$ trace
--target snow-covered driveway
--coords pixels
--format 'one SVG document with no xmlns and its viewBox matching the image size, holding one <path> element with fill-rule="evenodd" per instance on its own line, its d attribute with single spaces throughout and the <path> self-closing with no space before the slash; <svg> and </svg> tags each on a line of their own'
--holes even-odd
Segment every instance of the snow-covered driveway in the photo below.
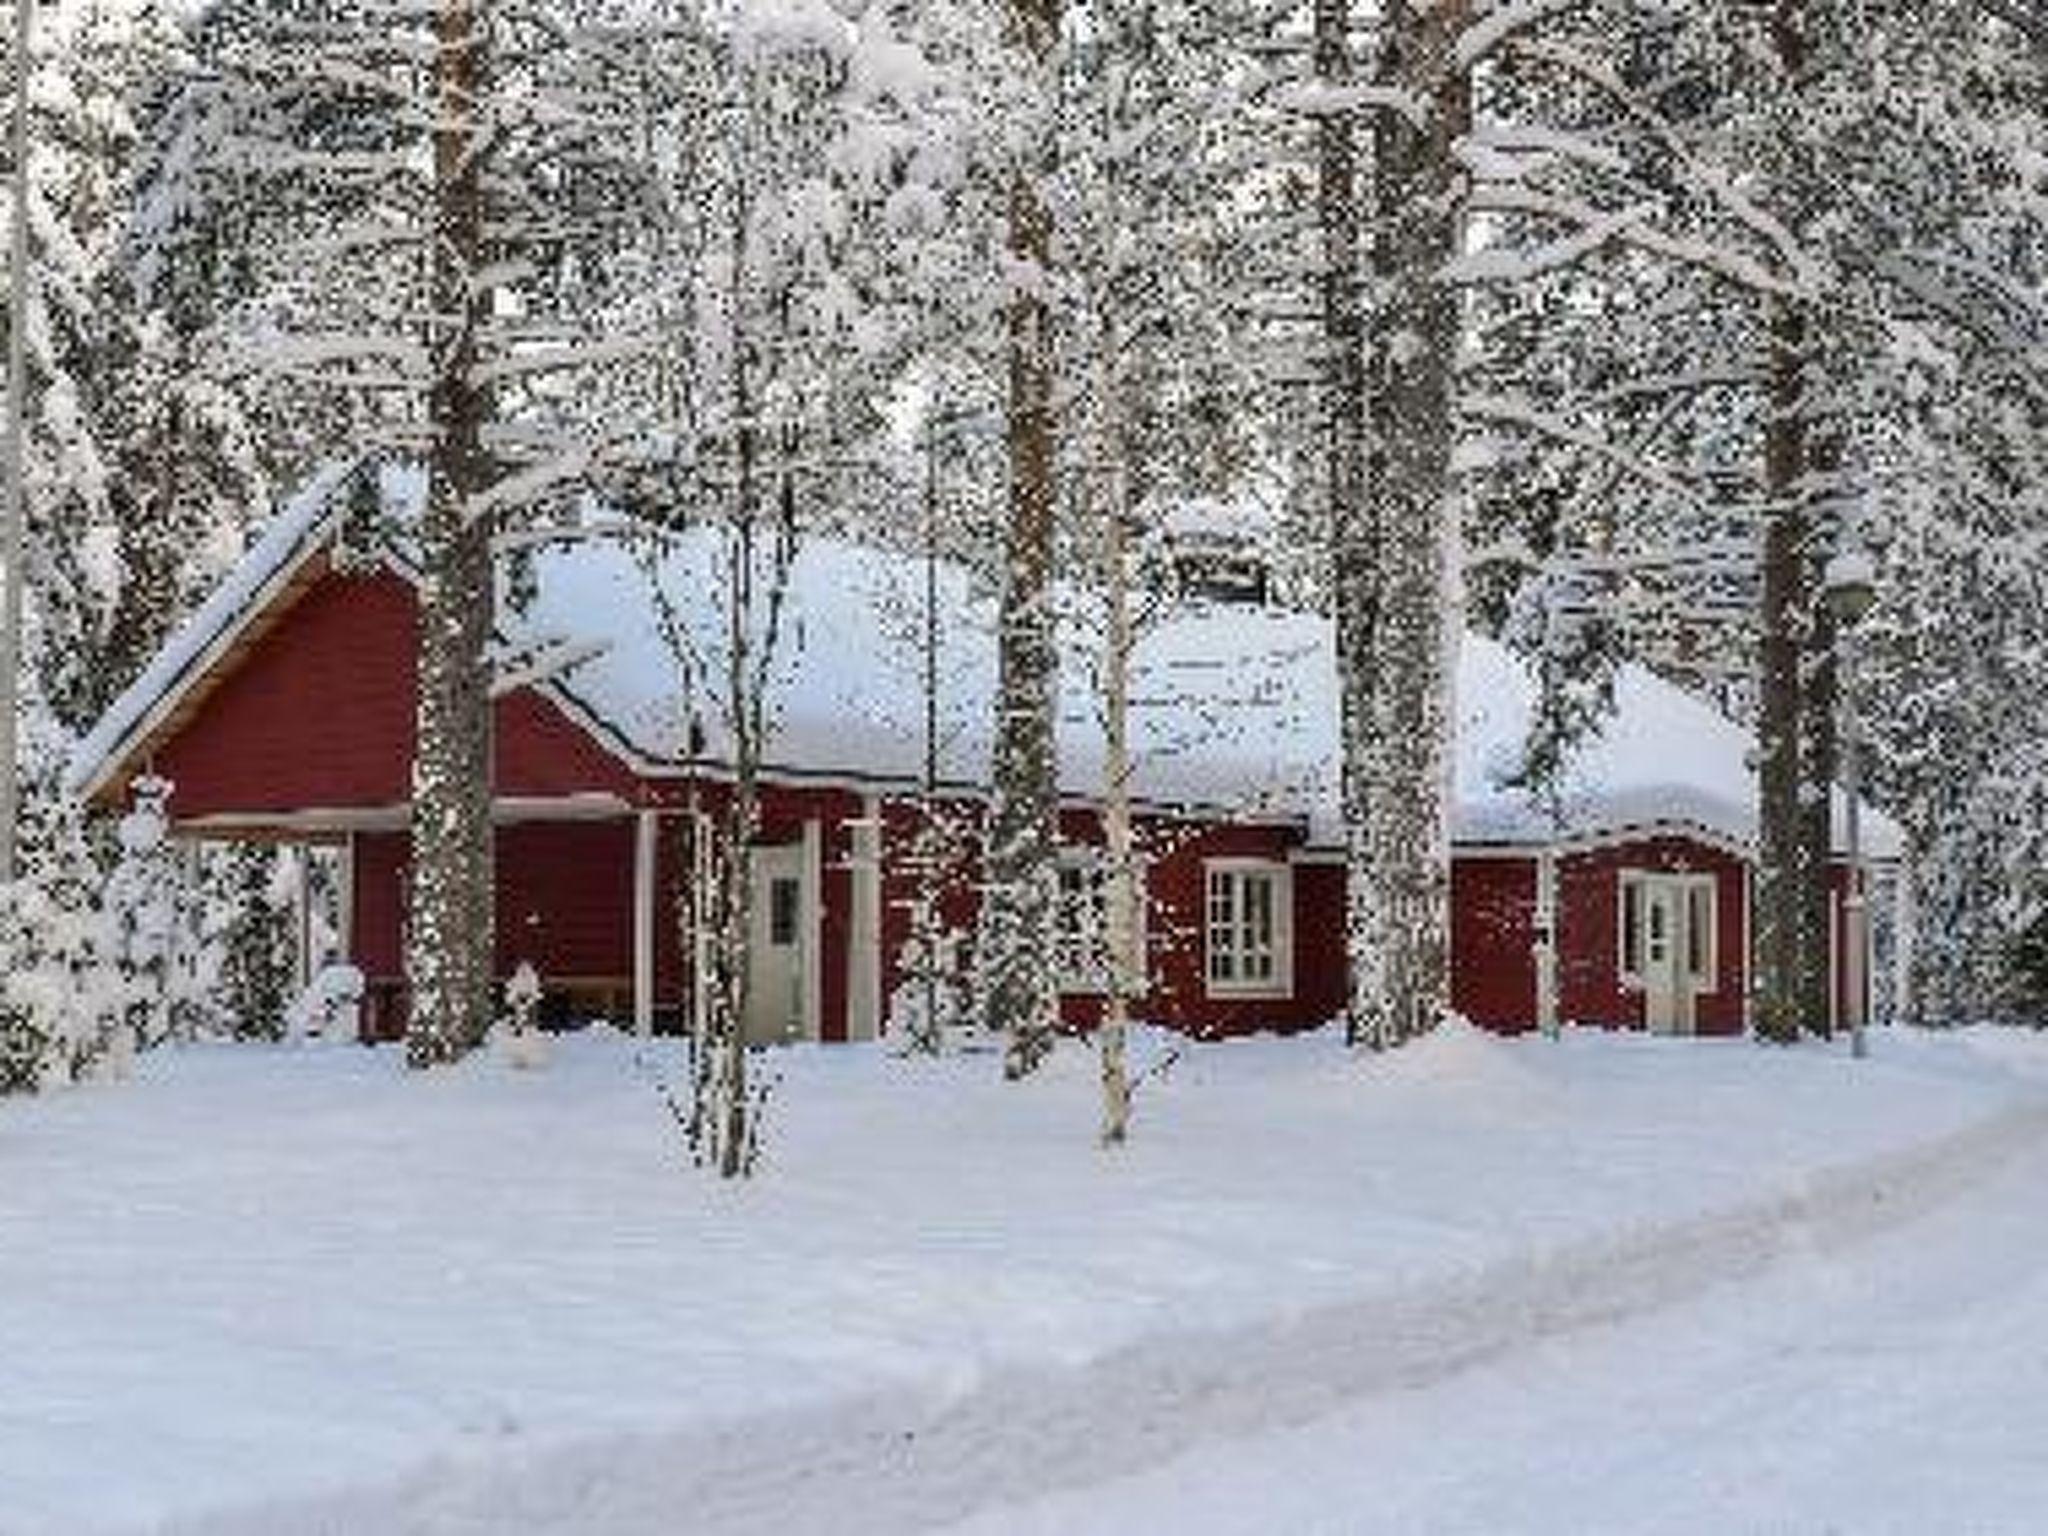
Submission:
<svg viewBox="0 0 2048 1536">
<path fill-rule="evenodd" d="M 1128 1477 L 985 1512 L 950 1529 L 947 1536 L 1067 1536 L 1154 1531 L 1206 1536 L 1332 1533 L 1572 1533 L 1816 1536 L 2034 1536 L 2048 1528 L 2048 1153 L 2036 1145 L 1945 1206 L 1846 1248 L 1821 1242 L 1748 1280 L 1610 1327 L 1557 1336 L 1416 1390 L 1370 1395 L 1308 1425 L 1216 1440 Z"/>
</svg>

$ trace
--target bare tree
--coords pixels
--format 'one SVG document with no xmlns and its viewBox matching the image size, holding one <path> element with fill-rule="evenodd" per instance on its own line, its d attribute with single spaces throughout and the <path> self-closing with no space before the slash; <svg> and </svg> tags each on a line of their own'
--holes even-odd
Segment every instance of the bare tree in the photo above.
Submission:
<svg viewBox="0 0 2048 1536">
<path fill-rule="evenodd" d="M 654 308 L 640 318 L 655 338 L 650 398 L 639 401 L 654 459 L 626 478 L 656 554 L 647 575 L 678 675 L 690 782 L 681 916 L 691 965 L 690 1098 L 682 1119 L 693 1156 L 722 1178 L 754 1171 L 766 1086 L 748 1068 L 755 1004 L 756 882 L 768 755 L 778 730 L 782 690 L 803 656 L 795 577 L 803 535 L 830 507 L 851 435 L 873 431 L 874 360 L 849 329 L 836 284 L 860 268 L 860 202 L 870 189 L 842 180 L 835 154 L 851 121 L 844 53 L 852 38 L 758 37 L 743 27 L 690 37 L 675 56 L 661 193 L 670 210 L 644 268 Z"/>
</svg>

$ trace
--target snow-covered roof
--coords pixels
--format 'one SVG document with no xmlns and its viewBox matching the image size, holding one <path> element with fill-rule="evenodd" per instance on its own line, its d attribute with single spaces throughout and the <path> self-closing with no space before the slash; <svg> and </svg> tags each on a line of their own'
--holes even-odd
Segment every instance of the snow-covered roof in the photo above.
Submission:
<svg viewBox="0 0 2048 1536">
<path fill-rule="evenodd" d="M 1226 540 L 1254 542 L 1270 537 L 1276 522 L 1276 511 L 1267 499 L 1247 491 L 1234 496 L 1183 496 L 1148 509 L 1148 515 L 1158 529 L 1173 540 Z"/>
<path fill-rule="evenodd" d="M 1559 808 L 1567 835 L 1688 822 L 1744 845 L 1757 835 L 1754 737 L 1707 702 L 1661 679 L 1642 666 L 1622 666 L 1615 679 L 1613 711 L 1568 759 L 1559 780 Z M 1538 684 L 1526 664 L 1498 643 L 1468 636 L 1461 665 L 1456 793 L 1459 810 L 1458 836 L 1465 841 L 1529 842 L 1542 839 L 1551 812 L 1528 793 L 1503 787 L 1519 765 L 1538 697 Z M 1896 824 L 1865 804 L 1861 834 L 1866 856 L 1892 859 L 1903 852 L 1903 836 Z M 1838 789 L 1834 796 L 1834 841 L 1844 847 L 1846 798 Z"/>
<path fill-rule="evenodd" d="M 1306 821 L 1315 842 L 1334 842 L 1339 774 L 1336 677 L 1331 629 L 1324 617 L 1272 607 L 1199 602 L 1175 604 L 1142 628 L 1132 663 L 1133 794 L 1150 804 Z M 1750 735 L 1701 701 L 1632 665 L 1619 673 L 1615 711 L 1567 763 L 1553 812 L 1508 782 L 1519 765 L 1538 689 L 1528 668 L 1495 641 L 1468 635 L 1457 670 L 1454 836 L 1463 843 L 1528 843 L 1684 825 L 1745 845 L 1756 833 Z M 724 540 L 711 528 L 669 538 L 658 554 L 605 537 L 533 551 L 534 597 L 521 611 L 502 605 L 501 648 L 529 652 L 560 642 L 593 643 L 594 655 L 537 683 L 653 772 L 684 764 L 694 715 L 704 761 L 728 760 L 731 745 L 716 692 L 727 658 Z M 765 765 L 776 776 L 910 785 L 920 781 L 925 757 L 923 561 L 841 539 L 806 540 L 795 554 L 769 695 L 774 723 Z M 131 740 L 253 603 L 334 527 L 346 471 L 328 471 L 306 489 L 80 748 L 72 783 L 88 788 L 106 778 Z M 955 787 L 987 784 L 996 675 L 995 604 L 958 565 L 937 566 L 939 778 Z M 1106 753 L 1095 684 L 1101 618 L 1072 590 L 1063 601 L 1058 741 L 1060 790 L 1073 797 L 1099 797 Z M 1873 812 L 1864 822 L 1871 855 L 1896 855 L 1901 842 L 1893 825 Z M 418 497 L 417 476 L 384 476 L 384 496 L 402 504 Z M 696 659 L 696 691 L 686 690 L 677 639 Z"/>
<path fill-rule="evenodd" d="M 1335 648 L 1326 618 L 1272 607 L 1192 602 L 1143 627 L 1131 663 L 1133 791 L 1144 802 L 1307 820 L 1318 841 L 1335 842 L 1339 773 Z M 1740 844 L 1755 837 L 1751 735 L 1702 701 L 1634 665 L 1619 672 L 1615 711 L 1565 766 L 1556 812 L 1508 782 L 1520 765 L 1538 690 L 1530 670 L 1498 642 L 1468 634 L 1457 669 L 1454 837 L 1465 843 L 1529 843 L 1665 825 L 1691 825 Z M 779 771 L 916 782 L 925 744 L 922 635 L 923 562 L 846 541 L 817 539 L 801 547 L 791 573 L 782 665 L 771 693 L 778 723 L 766 757 Z M 562 680 L 564 688 L 654 761 L 682 758 L 686 710 L 673 649 L 663 637 L 645 558 L 601 542 L 540 557 L 537 601 L 511 628 L 526 643 L 596 634 L 608 648 Z M 956 565 L 939 566 L 939 777 L 959 785 L 987 783 L 996 670 L 995 606 Z M 1095 799 L 1104 785 L 1106 748 L 1095 679 L 1101 652 L 1099 617 L 1069 593 L 1062 622 L 1058 741 L 1060 790 Z M 676 596 L 717 591 L 719 540 L 702 530 L 676 542 L 659 564 L 662 587 Z M 717 603 L 698 606 L 695 640 L 712 676 L 722 675 L 725 650 Z M 1897 829 L 1872 811 L 1863 831 L 1873 857 L 1898 853 Z M 727 752 L 717 708 L 705 700 L 697 708 L 709 757 Z"/>
</svg>

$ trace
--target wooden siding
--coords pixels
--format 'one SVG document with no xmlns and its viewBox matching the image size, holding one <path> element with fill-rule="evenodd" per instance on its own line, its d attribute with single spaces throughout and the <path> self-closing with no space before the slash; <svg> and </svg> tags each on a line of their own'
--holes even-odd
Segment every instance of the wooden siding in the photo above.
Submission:
<svg viewBox="0 0 2048 1536">
<path fill-rule="evenodd" d="M 1532 947 L 1535 939 L 1536 861 L 1529 856 L 1489 856 L 1454 857 L 1452 872 L 1452 1007 L 1470 1022 L 1510 1034 L 1533 1026 L 1537 1017 L 1537 980 Z"/>
<path fill-rule="evenodd" d="M 176 819 L 378 809 L 407 801 L 415 736 L 416 607 L 410 585 L 392 572 L 357 575 L 328 574 L 311 586 L 207 692 L 183 725 L 156 748 L 152 766 L 174 784 L 171 808 Z M 496 788 L 502 796 L 543 797 L 602 792 L 633 798 L 637 779 L 551 700 L 524 688 L 499 701 L 495 720 Z"/>
</svg>

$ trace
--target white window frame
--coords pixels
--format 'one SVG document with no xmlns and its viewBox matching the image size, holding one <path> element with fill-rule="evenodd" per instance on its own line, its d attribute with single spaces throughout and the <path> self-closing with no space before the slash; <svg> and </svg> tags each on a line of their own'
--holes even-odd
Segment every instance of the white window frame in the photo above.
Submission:
<svg viewBox="0 0 2048 1536">
<path fill-rule="evenodd" d="M 1615 958 L 1619 983 L 1625 990 L 1641 990 L 1643 985 L 1640 966 L 1643 932 L 1643 912 L 1641 892 L 1647 870 L 1625 869 L 1620 872 L 1617 887 Z"/>
<path fill-rule="evenodd" d="M 1684 879 L 1682 892 L 1690 946 L 1694 929 L 1694 898 L 1704 892 L 1705 925 L 1701 969 L 1693 970 L 1688 952 L 1686 971 L 1696 996 L 1714 995 L 1718 989 L 1720 950 L 1719 877 L 1713 874 L 1691 874 Z"/>
<path fill-rule="evenodd" d="M 1202 971 L 1206 996 L 1218 998 L 1291 998 L 1293 990 L 1293 866 L 1285 861 L 1233 856 L 1203 861 L 1202 907 Z M 1230 882 L 1232 914 L 1242 911 L 1244 891 L 1250 877 L 1263 877 L 1271 884 L 1271 976 L 1243 977 L 1241 964 L 1232 964 L 1233 976 L 1220 978 L 1216 975 L 1217 937 L 1222 928 L 1215 920 L 1217 881 Z M 1233 960 L 1239 947 L 1234 941 L 1243 931 L 1234 915 L 1229 930 L 1233 936 Z"/>
<path fill-rule="evenodd" d="M 1102 996 L 1110 990 L 1112 958 L 1109 953 L 1108 907 L 1110 872 L 1107 851 L 1096 846 L 1063 847 L 1058 856 L 1055 920 L 1057 990 L 1064 996 Z M 1133 982 L 1137 996 L 1145 994 L 1149 985 L 1146 914 L 1146 887 L 1144 861 L 1133 854 L 1133 945 L 1139 962 Z M 1092 885 L 1093 894 L 1086 904 L 1088 921 L 1070 927 L 1069 918 L 1074 906 L 1068 878 L 1077 875 Z M 1093 954 L 1078 953 L 1069 935 Z"/>
<path fill-rule="evenodd" d="M 1643 947 L 1647 940 L 1645 911 L 1639 896 L 1645 885 L 1651 881 L 1676 887 L 1689 945 L 1693 927 L 1694 896 L 1704 891 L 1706 919 L 1702 969 L 1694 970 L 1687 959 L 1685 974 L 1694 996 L 1714 995 L 1718 989 L 1720 944 L 1719 879 L 1715 874 L 1638 868 L 1621 869 L 1617 885 L 1616 928 L 1616 961 L 1618 978 L 1623 989 L 1640 991 L 1645 987 L 1639 964 Z M 1630 946 L 1630 910 L 1632 899 L 1636 905 L 1635 946 Z"/>
</svg>

